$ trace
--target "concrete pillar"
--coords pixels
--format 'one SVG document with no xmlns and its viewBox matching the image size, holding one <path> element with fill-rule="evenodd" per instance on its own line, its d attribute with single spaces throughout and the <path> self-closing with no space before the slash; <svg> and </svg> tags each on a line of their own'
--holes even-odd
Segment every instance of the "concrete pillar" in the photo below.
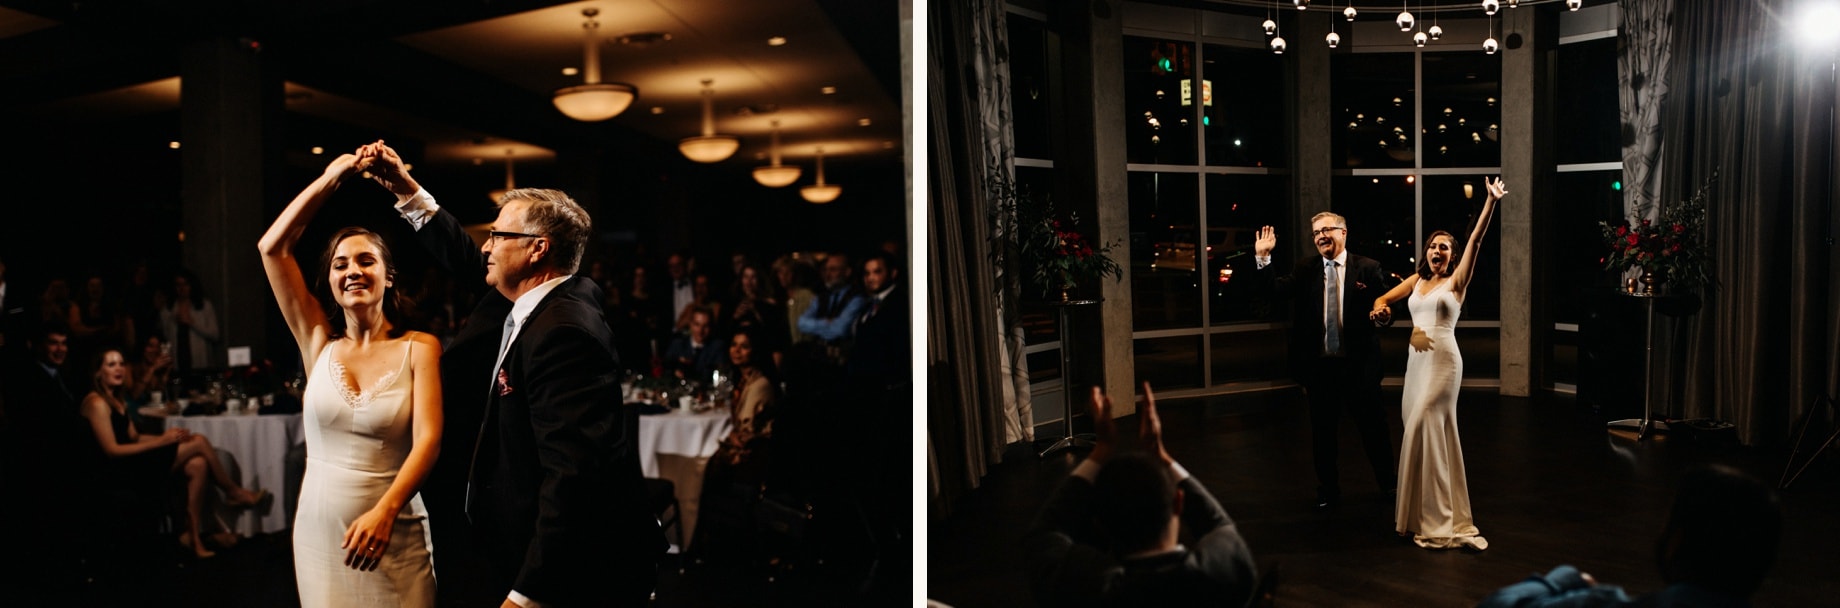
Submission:
<svg viewBox="0 0 1840 608">
<path fill-rule="evenodd" d="M 1545 271 L 1547 252 L 1537 245 L 1551 222 L 1539 202 L 1553 195 L 1551 137 L 1562 135 L 1551 132 L 1551 79 L 1549 73 L 1550 56 L 1557 45 L 1557 17 L 1550 11 L 1519 10 L 1503 12 L 1502 39 L 1502 178 L 1511 194 L 1496 210 L 1501 257 L 1500 330 L 1500 394 L 1508 396 L 1528 396 L 1543 384 L 1553 322 L 1544 295 L 1549 281 Z"/>
<path fill-rule="evenodd" d="M 1339 12 L 1323 11 L 1309 11 L 1299 16 L 1297 41 L 1288 45 L 1288 52 L 1295 56 L 1295 90 L 1286 92 L 1293 114 L 1286 118 L 1291 127 L 1293 147 L 1292 178 L 1293 199 L 1292 214 L 1293 225 L 1279 235 L 1279 243 L 1289 247 L 1289 256 L 1280 251 L 1278 259 L 1295 261 L 1315 254 L 1312 242 L 1306 233 L 1310 226 L 1310 218 L 1318 212 L 1330 210 L 1333 156 L 1331 150 L 1331 121 L 1325 118 L 1333 115 L 1330 98 L 1331 51 L 1323 41 L 1330 29 L 1329 19 L 1343 19 Z"/>
<path fill-rule="evenodd" d="M 1055 172 L 1062 183 L 1066 208 L 1095 221 L 1097 242 L 1129 241 L 1128 185 L 1125 150 L 1122 13 L 1120 3 L 1113 0 L 1072 0 L 1055 5 L 1062 28 L 1062 63 L 1065 128 L 1061 130 Z M 1104 281 L 1099 294 L 1105 300 L 1100 305 L 1076 308 L 1072 331 L 1081 359 L 1076 377 L 1090 381 L 1097 380 L 1114 399 L 1114 416 L 1135 413 L 1133 381 L 1135 377 L 1132 341 L 1132 302 L 1130 268 L 1127 251 L 1113 250 L 1125 274 L 1121 281 Z M 1076 394 L 1075 404 L 1085 402 Z"/>
<path fill-rule="evenodd" d="M 182 52 L 181 78 L 182 228 L 182 264 L 197 275 L 219 317 L 222 340 L 214 361 L 223 362 L 225 347 L 249 346 L 255 359 L 271 356 L 267 347 L 267 315 L 275 306 L 254 245 L 285 200 L 273 200 L 265 191 L 265 172 L 274 165 L 270 137 L 281 117 L 284 91 L 281 77 L 266 64 L 257 44 L 248 39 L 214 37 L 190 42 Z"/>
</svg>

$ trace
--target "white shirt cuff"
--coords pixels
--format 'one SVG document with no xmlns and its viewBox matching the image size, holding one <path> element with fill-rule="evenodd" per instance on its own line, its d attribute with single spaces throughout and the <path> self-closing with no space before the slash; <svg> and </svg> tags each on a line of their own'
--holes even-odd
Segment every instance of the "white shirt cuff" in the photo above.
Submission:
<svg viewBox="0 0 1840 608">
<path fill-rule="evenodd" d="M 433 218 L 440 208 L 432 196 L 424 189 L 419 188 L 416 192 L 407 196 L 400 196 L 395 208 L 402 217 L 409 222 L 414 229 L 418 231 Z"/>
<path fill-rule="evenodd" d="M 508 599 L 512 602 L 524 608 L 543 608 L 542 604 L 522 594 L 515 590 L 511 590 L 508 595 Z"/>
<path fill-rule="evenodd" d="M 1271 263 L 1271 256 L 1255 256 L 1255 259 L 1258 269 L 1262 269 Z"/>
</svg>

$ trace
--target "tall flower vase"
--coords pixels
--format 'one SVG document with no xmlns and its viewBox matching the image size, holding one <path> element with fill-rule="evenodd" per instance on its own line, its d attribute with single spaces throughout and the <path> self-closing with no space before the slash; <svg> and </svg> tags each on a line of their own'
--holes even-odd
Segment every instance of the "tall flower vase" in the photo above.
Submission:
<svg viewBox="0 0 1840 608">
<path fill-rule="evenodd" d="M 1656 295 L 1659 286 L 1663 280 L 1661 276 L 1652 271 L 1644 270 L 1641 274 L 1639 280 L 1643 286 L 1643 294 L 1650 296 Z"/>
</svg>

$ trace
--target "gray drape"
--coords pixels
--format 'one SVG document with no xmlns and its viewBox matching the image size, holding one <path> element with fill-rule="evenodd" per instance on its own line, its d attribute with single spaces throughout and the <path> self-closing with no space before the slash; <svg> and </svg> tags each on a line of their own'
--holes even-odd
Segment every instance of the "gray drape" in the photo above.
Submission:
<svg viewBox="0 0 1840 608">
<path fill-rule="evenodd" d="M 1745 443 L 1782 446 L 1816 395 L 1834 393 L 1840 355 L 1840 321 L 1837 317 L 1835 223 L 1833 210 L 1835 133 L 1830 117 L 1835 101 L 1834 54 L 1801 55 L 1782 19 L 1795 9 L 1787 0 L 1759 0 L 1755 2 L 1684 2 L 1676 10 L 1670 90 L 1662 111 L 1666 139 L 1661 162 L 1663 204 L 1685 198 L 1716 171 L 1718 176 L 1708 207 L 1708 233 L 1713 242 L 1715 288 L 1702 294 L 1699 314 L 1671 319 L 1656 344 L 1658 375 L 1666 380 L 1656 387 L 1656 403 L 1673 405 L 1676 414 L 1688 418 L 1709 417 L 1734 422 Z"/>
<path fill-rule="evenodd" d="M 949 514 L 956 499 L 977 486 L 990 465 L 998 461 L 1006 445 L 1031 438 L 1032 418 L 1019 312 L 1015 261 L 991 255 L 993 226 L 997 218 L 991 183 L 1013 183 L 1013 142 L 1009 129 L 1009 95 L 1005 14 L 1000 0 L 930 3 L 929 104 L 930 201 L 929 258 L 933 274 L 929 295 L 928 380 L 928 450 L 930 509 L 933 519 Z"/>
<path fill-rule="evenodd" d="M 1658 167 L 1662 142 L 1661 111 L 1669 90 L 1669 74 L 1672 51 L 1674 0 L 1618 0 L 1622 23 L 1617 64 L 1619 107 L 1622 129 L 1622 150 L 1625 217 L 1635 217 L 1639 211 L 1642 217 L 1654 219 L 1658 210 L 1654 204 L 1661 190 Z"/>
</svg>

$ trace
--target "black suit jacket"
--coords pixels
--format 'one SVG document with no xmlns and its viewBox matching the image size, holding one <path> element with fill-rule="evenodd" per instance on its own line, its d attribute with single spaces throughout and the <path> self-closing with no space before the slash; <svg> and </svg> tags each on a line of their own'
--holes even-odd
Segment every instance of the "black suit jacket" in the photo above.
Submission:
<svg viewBox="0 0 1840 608">
<path fill-rule="evenodd" d="M 677 335 L 663 353 L 664 365 L 671 370 L 683 370 L 686 378 L 707 381 L 711 379 L 712 373 L 728 361 L 728 346 L 725 341 L 712 337 L 707 340 L 699 353 L 692 347 L 690 338 L 685 335 Z M 690 360 L 688 364 L 682 362 L 686 359 Z"/>
<path fill-rule="evenodd" d="M 1289 359 L 1293 376 L 1299 383 L 1309 386 L 1322 381 L 1338 381 L 1346 378 L 1323 378 L 1324 305 L 1323 257 L 1310 255 L 1294 264 L 1289 274 L 1272 277 L 1279 299 L 1290 299 Z M 1341 303 L 1343 356 L 1358 370 L 1362 381 L 1378 383 L 1382 376 L 1378 331 L 1367 316 L 1376 300 L 1396 284 L 1377 261 L 1350 252 L 1347 256 Z M 1273 274 L 1278 265 L 1274 262 L 1260 271 L 1268 275 Z"/>
<path fill-rule="evenodd" d="M 516 591 L 550 606 L 619 604 L 645 598 L 656 582 L 655 564 L 668 546 L 655 517 L 650 513 L 638 461 L 636 412 L 620 404 L 620 369 L 611 332 L 603 316 L 599 288 L 584 277 L 570 277 L 547 294 L 525 320 L 499 368 L 494 369 L 502 328 L 513 303 L 495 290 L 485 290 L 466 325 L 442 356 L 444 395 L 449 410 L 460 409 L 479 421 L 474 450 L 448 453 L 457 459 L 470 457 L 465 501 L 467 514 L 499 572 Z M 417 232 L 417 238 L 456 274 L 483 275 L 484 256 L 455 217 L 443 210 Z"/>
<path fill-rule="evenodd" d="M 873 296 L 866 296 L 871 302 L 854 330 L 854 343 L 845 364 L 845 373 L 854 382 L 883 387 L 911 383 L 910 321 L 908 295 L 902 285 L 897 285 L 879 304 L 873 303 Z"/>
<path fill-rule="evenodd" d="M 1025 561 L 1038 606 L 1244 606 L 1250 603 L 1258 583 L 1254 558 L 1231 518 L 1205 488 L 1191 476 L 1178 484 L 1185 494 L 1181 518 L 1184 551 L 1139 558 L 1120 558 L 1106 546 L 1103 532 L 1094 525 L 1097 499 L 1093 483 L 1079 476 L 1069 476 L 1053 494 L 1024 538 Z"/>
</svg>

